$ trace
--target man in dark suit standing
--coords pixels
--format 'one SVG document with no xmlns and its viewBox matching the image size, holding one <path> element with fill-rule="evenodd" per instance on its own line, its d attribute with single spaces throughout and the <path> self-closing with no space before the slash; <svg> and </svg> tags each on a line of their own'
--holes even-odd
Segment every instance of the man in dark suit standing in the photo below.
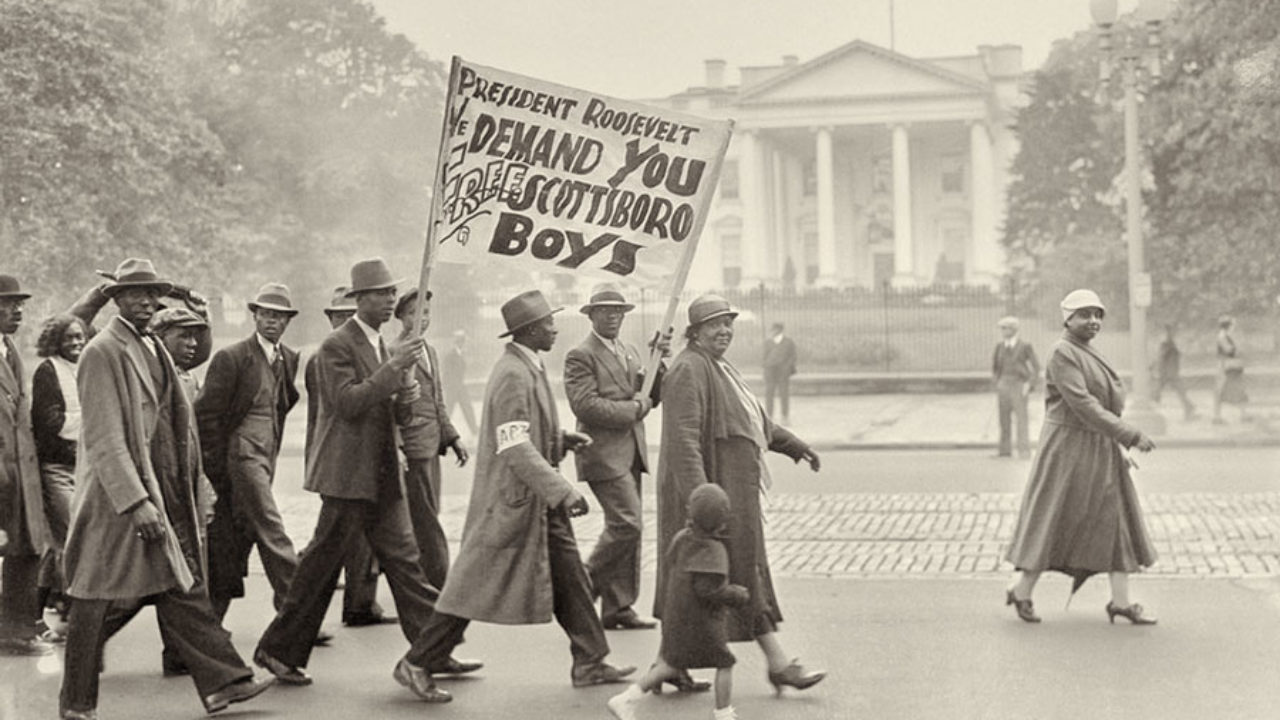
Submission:
<svg viewBox="0 0 1280 720">
<path fill-rule="evenodd" d="M 397 456 L 394 408 L 397 394 L 419 392 L 409 371 L 425 348 L 422 338 L 411 338 L 388 349 L 378 331 L 393 316 L 398 285 L 381 257 L 354 264 L 349 295 L 355 298 L 357 314 L 324 339 L 316 355 L 318 398 L 316 421 L 307 460 L 305 488 L 321 495 L 322 504 L 312 542 L 303 556 L 281 610 L 260 639 L 253 660 L 287 684 L 311 684 L 304 669 L 346 556 L 357 537 L 367 539 L 392 589 L 403 634 L 413 642 L 432 613 L 438 592 L 423 575 L 405 501 L 401 467 Z M 446 702 L 452 698 L 428 679 L 415 692 L 428 702 Z"/>
<path fill-rule="evenodd" d="M 648 629 L 657 626 L 655 621 L 640 617 L 632 607 L 639 591 L 642 528 L 641 475 L 648 471 L 644 419 L 660 398 L 660 382 L 655 382 L 649 395 L 640 395 L 645 361 L 634 347 L 618 338 L 626 313 L 635 308 L 613 285 L 596 286 L 588 303 L 579 310 L 591 319 L 592 331 L 579 346 L 570 350 L 565 357 L 564 383 L 571 410 L 577 418 L 577 430 L 592 438 L 592 444 L 576 452 L 577 479 L 587 482 L 606 515 L 603 531 L 586 563 L 594 593 L 602 598 L 601 619 L 605 629 Z"/>
<path fill-rule="evenodd" d="M 295 384 L 299 355 L 280 341 L 296 312 L 287 286 L 275 282 L 263 285 L 249 305 L 256 331 L 249 337 L 214 353 L 203 388 L 195 404 L 204 468 L 219 498 L 210 528 L 210 599 L 220 618 L 224 617 L 232 597 L 242 597 L 250 552 L 255 544 L 274 594 L 274 605 L 279 610 L 299 561 L 286 531 L 271 489 L 286 416 L 300 397 Z"/>
<path fill-rule="evenodd" d="M 0 581 L 0 655 L 43 655 L 52 652 L 52 646 L 37 637 L 37 622 L 42 615 L 37 592 L 37 579 L 41 556 L 51 545 L 52 537 L 44 511 L 42 488 L 30 418 L 30 398 L 24 387 L 24 369 L 17 347 L 10 337 L 21 326 L 23 305 L 30 295 L 22 291 L 16 278 L 0 274 L 0 536 L 0 549 L 3 577 Z"/>
<path fill-rule="evenodd" d="M 1017 317 L 1007 316 L 997 322 L 1003 338 L 995 347 L 993 358 L 993 375 L 997 388 L 1000 435 L 997 457 L 1011 457 L 1013 444 L 1011 429 L 1012 420 L 1016 417 L 1017 447 L 1019 457 L 1030 457 L 1030 450 L 1027 399 L 1029 394 L 1038 385 L 1041 368 L 1031 344 L 1018 337 L 1019 323 Z"/>
<path fill-rule="evenodd" d="M 785 335 L 783 323 L 774 323 L 771 327 L 770 337 L 765 341 L 763 365 L 766 390 L 767 413 L 773 417 L 775 395 L 780 399 L 781 417 L 781 424 L 786 425 L 790 424 L 789 414 L 790 402 L 790 377 L 796 373 L 797 355 L 796 345 L 793 340 Z"/>
</svg>

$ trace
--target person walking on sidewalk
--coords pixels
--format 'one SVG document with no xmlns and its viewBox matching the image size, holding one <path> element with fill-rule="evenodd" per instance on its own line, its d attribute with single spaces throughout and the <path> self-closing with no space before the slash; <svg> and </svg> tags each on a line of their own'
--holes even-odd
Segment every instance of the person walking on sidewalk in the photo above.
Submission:
<svg viewBox="0 0 1280 720">
<path fill-rule="evenodd" d="M 279 610 L 299 562 L 277 506 L 272 487 L 286 416 L 300 397 L 295 384 L 299 353 L 280 342 L 297 309 L 293 307 L 288 286 L 271 282 L 260 288 L 255 299 L 247 304 L 255 325 L 254 334 L 213 354 L 202 391 L 195 404 L 205 470 L 218 496 L 210 537 L 211 557 L 210 599 L 220 618 L 225 616 L 232 598 L 244 596 L 243 578 L 247 573 L 249 555 L 255 545 L 274 594 L 274 607 Z"/>
<path fill-rule="evenodd" d="M 1007 316 L 997 321 L 1003 339 L 996 345 L 993 357 L 993 375 L 997 389 L 1000 436 L 997 457 L 1008 457 L 1012 455 L 1013 444 L 1012 431 L 1016 421 L 1017 449 L 1019 457 L 1025 458 L 1030 456 L 1028 409 L 1028 396 L 1036 387 L 1041 371 L 1040 364 L 1031 345 L 1018 336 L 1019 322 L 1016 317 Z"/>
<path fill-rule="evenodd" d="M 778 322 L 771 325 L 770 336 L 764 343 L 764 353 L 763 364 L 766 398 L 766 408 L 769 415 L 773 416 L 776 396 L 780 401 L 781 419 L 782 425 L 790 425 L 790 379 L 797 371 L 797 349 L 794 341 L 785 334 L 783 323 Z"/>
<path fill-rule="evenodd" d="M 560 429 L 554 400 L 540 353 L 551 350 L 557 334 L 552 309 L 540 291 L 519 293 L 500 308 L 507 330 L 500 336 L 513 338 L 495 364 L 486 387 L 473 486 L 460 549 L 427 627 L 397 668 L 397 677 L 413 688 L 417 678 L 448 657 L 472 620 L 512 625 L 547 623 L 554 617 L 569 638 L 572 657 L 571 680 L 574 688 L 620 681 L 636 668 L 612 666 L 604 660 L 611 651 L 591 597 L 590 582 L 580 557 L 570 518 L 585 515 L 589 506 L 580 492 L 557 471 L 564 452 L 590 444 L 591 437 Z"/>
<path fill-rule="evenodd" d="M 91 720 L 97 717 L 98 685 L 105 642 L 137 613 L 143 603 L 154 603 L 163 638 L 189 670 L 207 712 L 213 713 L 256 696 L 273 684 L 270 678 L 256 679 L 236 651 L 210 604 L 205 586 L 206 570 L 200 529 L 204 511 L 199 490 L 199 444 L 192 407 L 180 385 L 167 349 L 146 332 L 160 298 L 172 285 L 158 277 L 149 259 L 126 259 L 117 269 L 115 282 L 104 290 L 120 313 L 88 343 L 79 361 L 77 383 L 83 415 L 76 492 L 64 561 L 71 604 L 59 714 L 65 720 Z"/>
<path fill-rule="evenodd" d="M 1184 410 L 1184 420 L 1191 420 L 1197 415 L 1194 406 L 1189 399 L 1180 375 L 1181 353 L 1176 343 L 1174 324 L 1165 324 L 1165 337 L 1159 345 L 1155 367 L 1156 380 L 1153 390 L 1153 400 L 1158 404 L 1161 399 L 1163 389 L 1167 387 L 1172 388 L 1178 396 Z"/>
<path fill-rule="evenodd" d="M 686 502 L 695 487 L 712 482 L 727 491 L 736 517 L 727 543 L 730 557 L 730 582 L 748 588 L 751 602 L 728 613 L 728 637 L 731 642 L 755 641 L 764 653 L 768 667 L 768 680 L 780 694 L 783 686 L 806 689 L 822 680 L 826 673 L 807 670 L 785 653 L 778 635 L 778 625 L 783 618 L 771 578 L 764 537 L 760 494 L 771 485 L 764 453 L 771 450 L 808 463 L 813 472 L 820 469 L 820 457 L 806 443 L 781 426 L 774 424 L 737 369 L 723 357 L 733 340 L 735 312 L 726 299 L 716 295 L 703 295 L 688 305 L 687 347 L 675 358 L 665 376 L 662 395 L 663 423 L 658 475 L 658 547 L 667 548 L 687 522 Z M 659 555 L 654 613 L 665 622 L 666 580 L 670 573 L 667 556 Z"/>
<path fill-rule="evenodd" d="M 592 444 L 576 452 L 577 479 L 587 482 L 605 514 L 604 528 L 587 563 L 594 595 L 602 597 L 601 619 L 606 629 L 649 629 L 657 626 L 653 620 L 640 617 L 632 607 L 639 593 L 642 528 L 641 476 L 648 471 L 644 419 L 659 397 L 660 375 L 649 396 L 641 396 L 638 391 L 644 379 L 642 359 L 636 348 L 618 338 L 626 313 L 634 308 L 614 285 L 597 286 L 581 312 L 591 318 L 592 330 L 579 346 L 570 350 L 565 358 L 564 383 L 570 407 L 577 418 L 577 430 L 592 438 Z"/>
<path fill-rule="evenodd" d="M 663 682 L 678 678 L 694 668 L 716 667 L 714 720 L 735 720 L 737 716 L 731 704 L 732 669 L 736 659 L 727 646 L 725 608 L 745 606 L 750 600 L 747 588 L 729 582 L 730 560 L 725 541 L 729 534 L 730 502 L 727 494 L 716 484 L 704 483 L 693 490 L 688 501 L 689 525 L 677 533 L 666 553 L 668 557 L 665 607 L 667 615 L 662 628 L 662 640 L 657 661 L 641 681 L 609 700 L 608 707 L 618 720 L 635 720 L 635 706 L 646 692 L 659 691 Z"/>
<path fill-rule="evenodd" d="M 1090 344 L 1101 330 L 1106 308 L 1095 292 L 1083 289 L 1070 292 L 1060 303 L 1066 331 L 1049 352 L 1046 374 L 1046 414 L 1040 442 L 1040 451 L 1032 468 L 1007 557 L 1018 572 L 1016 584 L 1007 590 L 1006 601 L 1024 622 L 1040 623 L 1030 598 L 1042 571 L 1055 570 L 1073 576 L 1073 593 L 1092 574 L 1108 572 L 1112 594 L 1105 611 L 1112 623 L 1117 615 L 1135 624 L 1153 624 L 1157 621 L 1129 596 L 1129 575 L 1154 563 L 1157 555 L 1148 536 L 1125 449 L 1149 452 L 1156 446 L 1148 436 L 1121 419 L 1126 394 L 1116 369 Z"/>
<path fill-rule="evenodd" d="M 1216 353 L 1219 360 L 1219 373 L 1215 389 L 1213 415 L 1212 423 L 1221 425 L 1225 423 L 1221 411 L 1223 403 L 1238 405 L 1240 409 L 1240 418 L 1242 422 L 1248 419 L 1244 408 L 1248 401 L 1244 378 L 1244 363 L 1232 333 L 1235 327 L 1235 319 L 1228 315 L 1222 315 L 1218 321 L 1219 329 L 1216 340 Z"/>
</svg>

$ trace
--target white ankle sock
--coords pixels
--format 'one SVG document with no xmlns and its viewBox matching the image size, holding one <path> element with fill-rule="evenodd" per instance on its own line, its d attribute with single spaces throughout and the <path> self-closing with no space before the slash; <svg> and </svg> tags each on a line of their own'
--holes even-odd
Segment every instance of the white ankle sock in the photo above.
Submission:
<svg viewBox="0 0 1280 720">
<path fill-rule="evenodd" d="M 737 716 L 735 708 L 731 705 L 724 708 L 717 708 L 713 710 L 713 714 L 714 720 L 737 720 Z"/>
</svg>

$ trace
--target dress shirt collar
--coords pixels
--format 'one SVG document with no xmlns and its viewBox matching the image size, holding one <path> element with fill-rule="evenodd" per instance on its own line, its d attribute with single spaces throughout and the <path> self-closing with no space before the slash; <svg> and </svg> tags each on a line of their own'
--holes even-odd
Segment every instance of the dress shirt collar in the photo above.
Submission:
<svg viewBox="0 0 1280 720">
<path fill-rule="evenodd" d="M 510 344 L 523 354 L 540 370 L 545 370 L 543 364 L 538 352 L 513 340 Z"/>
<path fill-rule="evenodd" d="M 622 355 L 621 343 L 619 342 L 617 338 L 609 339 L 601 335 L 592 328 L 592 333 L 604 346 L 612 351 L 616 355 Z"/>
<path fill-rule="evenodd" d="M 268 362 L 271 363 L 275 361 L 278 355 L 278 344 L 274 344 L 270 342 L 259 333 L 255 332 L 255 336 L 259 345 L 263 351 Z"/>
<path fill-rule="evenodd" d="M 9 353 L 8 344 L 9 335 L 0 333 L 0 359 L 8 360 Z"/>
<path fill-rule="evenodd" d="M 115 320 L 127 328 L 133 335 L 139 339 L 144 347 L 154 356 L 159 357 L 157 349 L 155 345 L 155 338 L 148 334 L 144 334 L 137 329 L 134 325 L 126 320 L 122 316 L 116 315 Z"/>
<path fill-rule="evenodd" d="M 374 349 L 376 354 L 380 357 L 381 347 L 381 336 L 379 331 L 366 323 L 357 315 L 353 315 L 352 319 L 365 336 L 367 340 Z"/>
</svg>

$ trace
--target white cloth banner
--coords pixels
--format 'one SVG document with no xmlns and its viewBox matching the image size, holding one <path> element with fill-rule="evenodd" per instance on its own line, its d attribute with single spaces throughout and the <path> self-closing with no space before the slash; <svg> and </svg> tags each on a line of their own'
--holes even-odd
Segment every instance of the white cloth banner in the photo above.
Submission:
<svg viewBox="0 0 1280 720">
<path fill-rule="evenodd" d="M 434 234 L 439 261 L 473 263 L 513 259 L 534 270 L 602 274 L 614 279 L 669 276 L 678 261 L 682 244 L 701 231 L 718 178 L 733 122 L 712 120 L 582 91 L 462 61 L 454 57 L 437 186 L 442 189 Z"/>
</svg>

